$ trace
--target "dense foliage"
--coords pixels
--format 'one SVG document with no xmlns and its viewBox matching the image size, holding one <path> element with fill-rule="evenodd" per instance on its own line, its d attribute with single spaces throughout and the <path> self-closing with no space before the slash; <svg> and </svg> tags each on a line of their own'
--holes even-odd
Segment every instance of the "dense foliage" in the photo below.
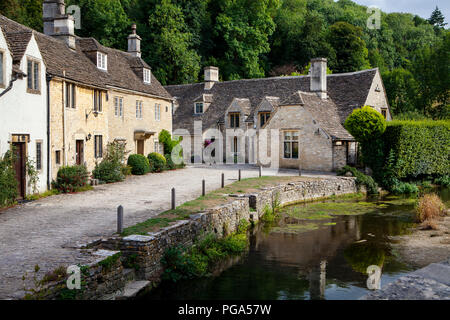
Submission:
<svg viewBox="0 0 450 320">
<path fill-rule="evenodd" d="M 127 164 L 131 167 L 131 173 L 134 175 L 144 175 L 150 172 L 150 167 L 149 160 L 145 156 L 138 154 L 133 154 L 129 156 Z"/>
<path fill-rule="evenodd" d="M 150 167 L 152 172 L 161 172 L 165 170 L 166 168 L 166 158 L 160 154 L 153 152 L 155 153 L 150 153 L 148 156 L 149 164 L 150 162 Z"/>
<path fill-rule="evenodd" d="M 60 167 L 58 171 L 56 180 L 52 183 L 54 188 L 63 193 L 69 193 L 78 191 L 87 185 L 88 181 L 88 172 L 86 167 L 82 165 L 78 166 L 66 166 Z"/>
<path fill-rule="evenodd" d="M 96 166 L 92 173 L 94 178 L 106 183 L 110 183 L 122 181 L 124 180 L 126 173 L 128 169 L 124 164 L 126 157 L 126 143 L 115 141 L 108 143 L 107 147 L 107 151 L 103 160 L 98 164 Z"/>
<path fill-rule="evenodd" d="M 13 152 L 6 152 L 2 158 L 0 155 L 0 207 L 12 205 L 15 201 L 18 195 L 18 190 L 17 181 L 15 175 L 14 163 Z"/>
<path fill-rule="evenodd" d="M 378 194 L 378 186 L 377 184 L 372 177 L 364 174 L 357 169 L 353 167 L 348 166 L 344 166 L 342 169 L 338 170 L 337 174 L 342 176 L 348 174 L 346 173 L 350 173 L 352 176 L 356 177 L 356 183 L 358 186 L 365 186 L 368 194 Z"/>
<path fill-rule="evenodd" d="M 370 67 L 378 67 L 387 80 L 387 91 L 394 115 L 409 111 L 415 111 L 428 117 L 441 118 L 448 117 L 449 111 L 448 95 L 450 83 L 450 37 L 443 14 L 436 7 L 429 20 L 407 13 L 381 13 L 381 29 L 369 29 L 366 22 L 372 14 L 366 7 L 347 0 L 152 0 L 66 0 L 66 5 L 77 4 L 81 9 L 81 29 L 75 31 L 78 35 L 96 37 L 102 44 L 126 50 L 128 34 L 132 23 L 136 23 L 142 40 L 143 57 L 152 67 L 154 73 L 163 85 L 202 81 L 202 67 L 212 64 L 219 67 L 222 80 L 262 77 L 269 75 L 284 75 L 303 71 L 312 57 L 326 57 L 333 72 L 354 71 Z M 42 30 L 42 0 L 3 0 L 0 4 L 0 13 L 38 30 Z"/>
<path fill-rule="evenodd" d="M 383 116 L 373 108 L 369 106 L 365 106 L 354 110 L 346 120 L 344 125 L 346 129 L 350 132 L 357 141 L 363 143 L 369 140 L 378 138 L 383 134 L 386 129 L 386 122 Z"/>
</svg>

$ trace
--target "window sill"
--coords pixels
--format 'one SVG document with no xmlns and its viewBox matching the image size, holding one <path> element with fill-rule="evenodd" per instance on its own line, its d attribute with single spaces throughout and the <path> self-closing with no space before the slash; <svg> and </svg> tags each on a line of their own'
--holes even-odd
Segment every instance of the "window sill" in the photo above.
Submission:
<svg viewBox="0 0 450 320">
<path fill-rule="evenodd" d="M 37 90 L 27 89 L 27 93 L 31 94 L 40 95 L 41 95 L 41 91 L 39 90 Z"/>
</svg>

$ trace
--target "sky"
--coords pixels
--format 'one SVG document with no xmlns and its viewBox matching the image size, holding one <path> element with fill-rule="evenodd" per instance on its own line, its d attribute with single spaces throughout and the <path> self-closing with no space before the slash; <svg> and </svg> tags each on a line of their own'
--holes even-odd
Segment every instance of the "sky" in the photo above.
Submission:
<svg viewBox="0 0 450 320">
<path fill-rule="evenodd" d="M 433 10 L 438 6 L 441 11 L 445 17 L 448 24 L 445 28 L 448 28 L 450 24 L 450 1 L 448 0 L 352 0 L 355 2 L 362 5 L 369 6 L 373 5 L 379 7 L 382 11 L 387 12 L 404 12 L 416 14 L 426 19 L 430 17 Z"/>
</svg>

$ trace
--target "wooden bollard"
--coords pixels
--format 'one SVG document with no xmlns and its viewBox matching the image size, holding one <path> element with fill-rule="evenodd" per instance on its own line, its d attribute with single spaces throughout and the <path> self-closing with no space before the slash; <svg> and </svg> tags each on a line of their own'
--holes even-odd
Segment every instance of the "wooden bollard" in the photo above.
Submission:
<svg viewBox="0 0 450 320">
<path fill-rule="evenodd" d="M 223 172 L 221 175 L 221 187 L 224 188 L 225 184 L 225 177 Z"/>
<path fill-rule="evenodd" d="M 298 168 L 299 176 L 302 176 L 301 164 L 300 166 L 299 164 L 299 170 Z"/>
<path fill-rule="evenodd" d="M 172 188 L 171 199 L 171 209 L 174 210 L 176 209 L 176 200 L 175 195 L 176 197 L 175 188 Z"/>
<path fill-rule="evenodd" d="M 121 234 L 123 231 L 123 207 L 121 204 L 117 209 L 117 233 Z"/>
<path fill-rule="evenodd" d="M 259 166 L 259 177 L 262 177 L 262 166 Z"/>
<path fill-rule="evenodd" d="M 241 169 L 239 169 L 238 172 L 238 180 L 241 181 Z"/>
<path fill-rule="evenodd" d="M 206 192 L 205 180 L 203 178 L 202 183 L 202 196 L 205 196 Z"/>
</svg>

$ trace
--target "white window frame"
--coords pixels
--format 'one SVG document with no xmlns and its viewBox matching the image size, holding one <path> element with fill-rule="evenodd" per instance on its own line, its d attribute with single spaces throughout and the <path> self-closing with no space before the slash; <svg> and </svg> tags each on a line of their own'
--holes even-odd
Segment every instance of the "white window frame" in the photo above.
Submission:
<svg viewBox="0 0 450 320">
<path fill-rule="evenodd" d="M 123 112 L 123 97 L 116 96 L 115 98 L 114 96 L 114 113 L 116 117 L 123 118 L 124 113 Z"/>
<path fill-rule="evenodd" d="M 151 70 L 146 68 L 144 68 L 143 71 L 143 79 L 144 83 L 149 84 L 151 83 Z"/>
<path fill-rule="evenodd" d="M 107 71 L 107 55 L 104 53 L 97 51 L 97 65 L 98 69 L 102 70 Z"/>
<path fill-rule="evenodd" d="M 298 160 L 300 155 L 299 140 L 299 131 L 295 130 L 287 130 L 283 131 L 283 159 Z M 296 142 L 297 144 L 297 157 L 293 157 L 293 146 Z M 290 156 L 286 158 L 285 148 L 285 144 L 288 143 L 289 145 L 289 152 Z M 287 133 L 291 133 L 288 139 L 287 138 Z"/>
<path fill-rule="evenodd" d="M 42 151 L 43 145 L 43 141 L 41 140 L 37 140 L 36 143 L 36 170 L 40 172 L 42 171 L 43 167 L 43 162 L 42 164 L 43 156 L 43 149 Z M 39 152 L 38 151 L 39 148 Z M 39 144 L 39 147 L 38 146 Z"/>
<path fill-rule="evenodd" d="M 137 100 L 136 101 L 136 118 L 139 119 L 143 119 L 143 101 Z"/>
<path fill-rule="evenodd" d="M 156 102 L 155 107 L 155 121 L 160 121 L 161 119 L 161 104 L 157 104 Z"/>
<path fill-rule="evenodd" d="M 41 81 L 40 76 L 41 78 L 41 71 L 40 62 L 35 59 L 31 58 L 27 58 L 27 92 L 29 93 L 40 94 Z M 29 67 L 28 69 L 30 62 L 31 64 L 31 73 L 29 69 Z M 31 88 L 30 85 L 30 80 L 31 82 Z"/>
<path fill-rule="evenodd" d="M 194 113 L 197 114 L 203 114 L 204 112 L 204 103 L 202 102 L 198 102 L 194 103 Z M 201 105 L 201 112 L 197 112 L 197 105 Z"/>
<path fill-rule="evenodd" d="M 156 153 L 163 154 L 159 151 L 161 150 L 161 145 L 158 139 L 155 139 L 154 142 L 154 152 Z"/>
</svg>

